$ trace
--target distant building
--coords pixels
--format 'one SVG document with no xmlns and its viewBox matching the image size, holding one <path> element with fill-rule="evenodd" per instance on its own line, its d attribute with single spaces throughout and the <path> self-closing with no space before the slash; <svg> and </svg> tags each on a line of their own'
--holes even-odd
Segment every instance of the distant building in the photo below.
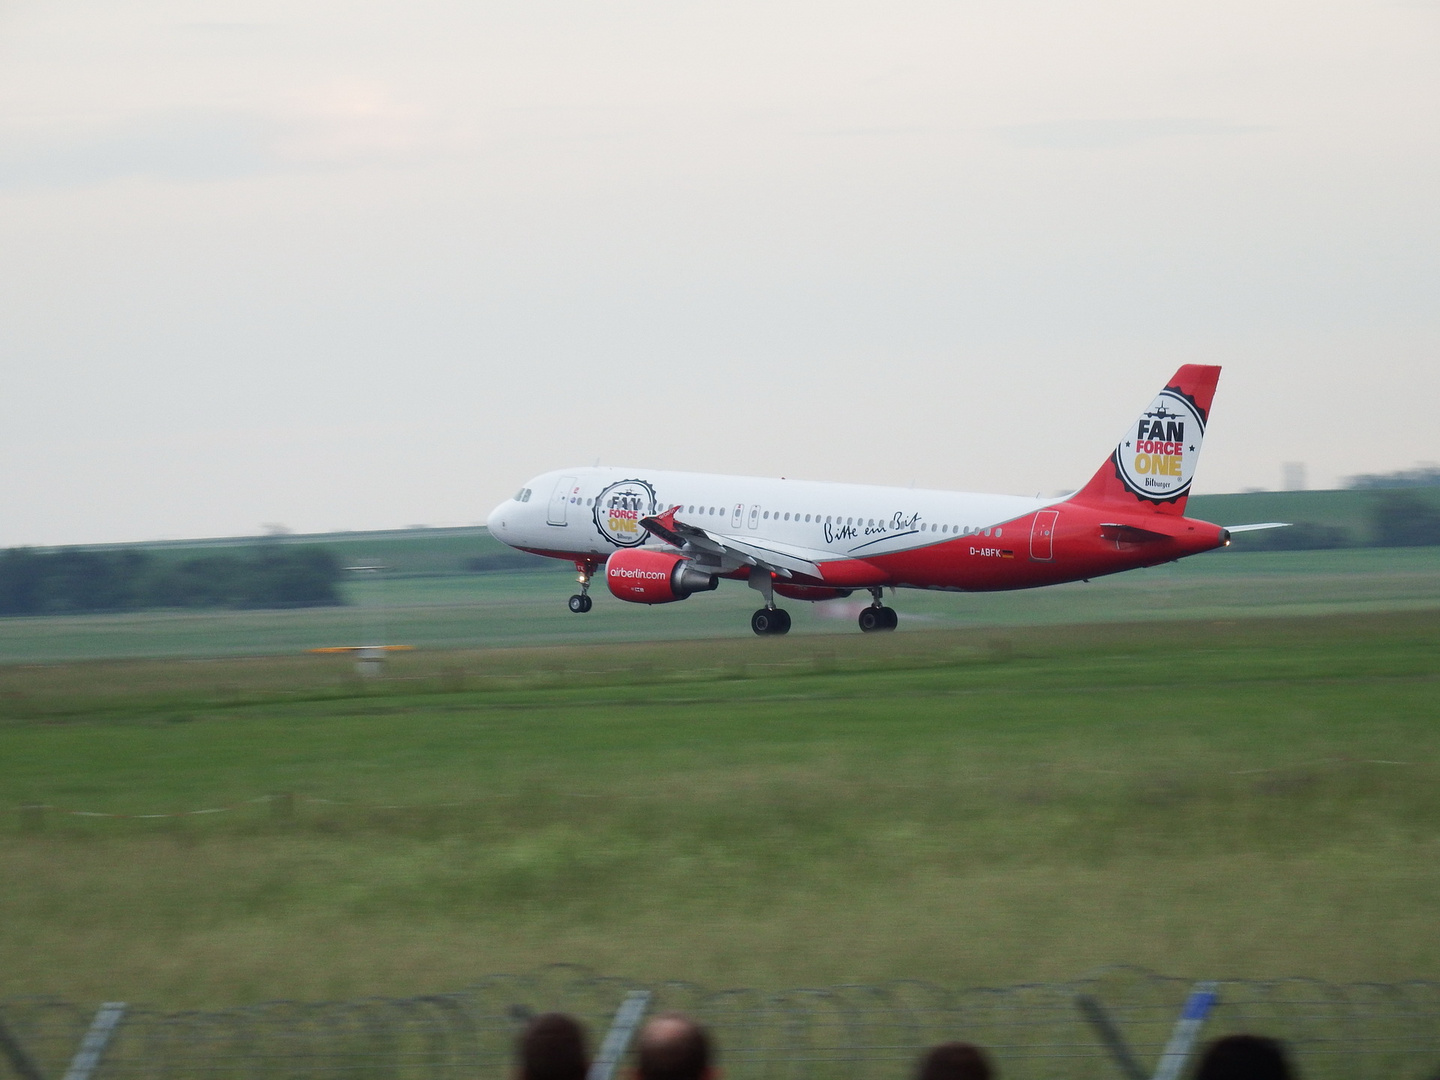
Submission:
<svg viewBox="0 0 1440 1080">
<path fill-rule="evenodd" d="M 1284 462 L 1281 468 L 1282 479 L 1281 484 L 1281 490 L 1292 491 L 1307 490 L 1306 464 L 1302 462 Z"/>
</svg>

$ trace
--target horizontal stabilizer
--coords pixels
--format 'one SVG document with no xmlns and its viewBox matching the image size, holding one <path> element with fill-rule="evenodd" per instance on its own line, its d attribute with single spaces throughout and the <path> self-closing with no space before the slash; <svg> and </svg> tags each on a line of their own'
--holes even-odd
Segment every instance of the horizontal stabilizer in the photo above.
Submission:
<svg viewBox="0 0 1440 1080">
<path fill-rule="evenodd" d="M 1107 540 L 1128 543 L 1148 543 L 1173 539 L 1170 535 L 1130 525 L 1117 523 L 1105 523 L 1100 526 L 1102 537 Z"/>
<path fill-rule="evenodd" d="M 1293 523 L 1273 522 L 1268 522 L 1264 523 L 1259 523 L 1225 526 L 1226 531 L 1233 534 L 1238 533 L 1257 531 L 1291 526 Z"/>
</svg>

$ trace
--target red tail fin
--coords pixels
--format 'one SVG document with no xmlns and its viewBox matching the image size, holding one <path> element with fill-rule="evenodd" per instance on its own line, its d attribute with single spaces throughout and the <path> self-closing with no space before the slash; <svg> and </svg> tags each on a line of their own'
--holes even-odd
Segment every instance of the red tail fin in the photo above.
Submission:
<svg viewBox="0 0 1440 1080">
<path fill-rule="evenodd" d="M 1181 367 L 1149 406 L 1130 427 L 1109 458 L 1074 498 L 1078 502 L 1183 516 L 1220 371 L 1220 366 L 1186 365 Z"/>
</svg>

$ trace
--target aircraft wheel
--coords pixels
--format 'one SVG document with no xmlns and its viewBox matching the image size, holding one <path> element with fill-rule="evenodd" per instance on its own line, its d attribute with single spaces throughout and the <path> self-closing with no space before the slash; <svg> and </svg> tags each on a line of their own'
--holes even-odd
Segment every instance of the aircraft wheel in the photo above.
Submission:
<svg viewBox="0 0 1440 1080">
<path fill-rule="evenodd" d="M 883 620 L 882 629 L 889 630 L 894 630 L 898 625 L 898 613 L 892 608 L 883 606 L 880 610 Z"/>
<path fill-rule="evenodd" d="M 569 610 L 573 613 L 579 614 L 587 612 L 591 609 L 593 602 L 591 598 L 585 594 L 575 594 L 570 597 L 568 603 Z"/>
<path fill-rule="evenodd" d="M 774 635 L 784 635 L 790 628 L 790 618 L 787 612 L 780 609 L 773 609 L 763 608 L 754 612 L 751 619 L 751 626 L 754 633 L 761 636 Z"/>
<path fill-rule="evenodd" d="M 862 632 L 870 633 L 886 629 L 884 618 L 882 614 L 883 608 L 867 607 L 860 612 L 858 619 L 858 624 Z"/>
</svg>

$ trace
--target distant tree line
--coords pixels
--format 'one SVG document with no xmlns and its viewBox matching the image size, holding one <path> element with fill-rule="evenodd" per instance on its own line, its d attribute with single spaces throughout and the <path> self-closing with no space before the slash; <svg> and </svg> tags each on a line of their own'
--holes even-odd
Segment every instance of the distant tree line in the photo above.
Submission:
<svg viewBox="0 0 1440 1080">
<path fill-rule="evenodd" d="M 1370 508 L 1368 536 L 1346 527 L 1299 521 L 1288 528 L 1241 534 L 1236 539 L 1236 546 L 1254 550 L 1311 550 L 1350 547 L 1400 547 L 1440 545 L 1440 506 L 1410 491 L 1388 491 L 1376 497 Z"/>
<path fill-rule="evenodd" d="M 1353 489 L 1384 489 L 1426 487 L 1440 487 L 1440 466 L 1432 465 L 1422 465 L 1414 468 L 1383 474 L 1365 474 L 1351 477 L 1347 486 Z"/>
<path fill-rule="evenodd" d="M 20 547 L 0 552 L 0 616 L 129 611 L 153 608 L 256 608 L 321 606 L 342 604 L 337 588 L 342 573 L 337 556 L 323 547 L 274 544 L 177 560 L 166 559 L 136 548 L 111 551 L 68 549 L 46 553 Z"/>
</svg>

